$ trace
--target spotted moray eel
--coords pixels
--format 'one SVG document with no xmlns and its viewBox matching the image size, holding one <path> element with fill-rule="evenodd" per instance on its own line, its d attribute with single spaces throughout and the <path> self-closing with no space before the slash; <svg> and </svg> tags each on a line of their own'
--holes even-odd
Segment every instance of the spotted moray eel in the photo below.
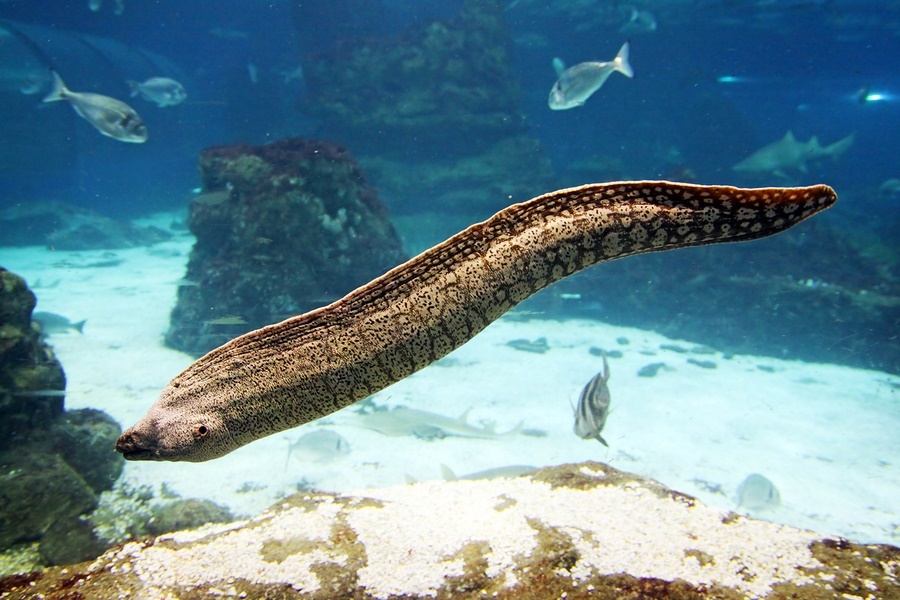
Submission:
<svg viewBox="0 0 900 600">
<path fill-rule="evenodd" d="M 119 437 L 115 448 L 128 459 L 203 461 L 220 457 L 250 442 L 324 416 L 356 402 L 421 369 L 462 345 L 515 305 L 554 282 L 595 264 L 635 254 L 759 238 L 778 233 L 831 206 L 837 199 L 831 187 L 745 189 L 654 181 L 596 184 L 557 191 L 506 208 L 482 223 L 476 224 L 325 307 L 242 335 L 205 355 L 172 380 L 142 419 Z"/>
</svg>

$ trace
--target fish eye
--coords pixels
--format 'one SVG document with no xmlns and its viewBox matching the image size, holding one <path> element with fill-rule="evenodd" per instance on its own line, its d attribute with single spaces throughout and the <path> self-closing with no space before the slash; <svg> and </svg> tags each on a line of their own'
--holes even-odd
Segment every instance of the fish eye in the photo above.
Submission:
<svg viewBox="0 0 900 600">
<path fill-rule="evenodd" d="M 194 438 L 199 440 L 204 438 L 208 436 L 209 432 L 209 428 L 206 425 L 201 424 L 193 426 L 192 433 Z"/>
</svg>

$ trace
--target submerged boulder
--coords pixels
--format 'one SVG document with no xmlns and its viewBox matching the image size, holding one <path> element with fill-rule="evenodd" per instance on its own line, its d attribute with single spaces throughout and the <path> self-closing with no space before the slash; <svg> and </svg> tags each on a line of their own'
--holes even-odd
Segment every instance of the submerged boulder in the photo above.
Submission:
<svg viewBox="0 0 900 600">
<path fill-rule="evenodd" d="M 289 139 L 261 146 L 242 145 L 207 149 L 199 157 L 203 192 L 191 201 L 189 226 L 196 239 L 165 340 L 169 346 L 198 356 L 238 335 L 329 303 L 403 261 L 402 244 L 375 190 L 367 184 L 360 168 L 344 148 L 326 142 Z"/>
<path fill-rule="evenodd" d="M 551 167 L 536 138 L 529 134 L 529 124 L 522 109 L 523 97 L 512 61 L 512 40 L 504 21 L 504 4 L 498 0 L 465 0 L 455 18 L 419 24 L 392 37 L 344 37 L 331 47 L 301 58 L 309 94 L 303 108 L 320 119 L 331 137 L 351 147 L 395 212 L 420 212 L 426 209 L 453 214 L 463 210 L 479 218 L 510 204 L 556 188 Z"/>
<path fill-rule="evenodd" d="M 77 533 L 80 516 L 93 510 L 97 505 L 99 493 L 112 487 L 122 470 L 125 461 L 110 450 L 121 431 L 120 426 L 104 412 L 88 409 L 64 411 L 65 381 L 62 367 L 31 318 L 37 300 L 21 277 L 0 267 L 0 553 L 20 543 L 39 542 L 44 559 L 56 565 L 57 561 L 82 560 L 95 556 L 104 549 L 95 545 L 89 548 L 82 543 L 86 538 Z"/>
<path fill-rule="evenodd" d="M 92 563 L 0 580 L 0 593 L 12 599 L 67 593 L 81 597 L 277 598 L 632 598 L 709 599 L 780 598 L 889 597 L 899 584 L 900 548 L 884 545 L 861 545 L 704 506 L 694 498 L 670 490 L 656 482 L 592 462 L 544 469 L 515 479 L 440 481 L 366 491 L 358 496 L 300 492 L 253 519 L 162 536 L 112 549 Z"/>
<path fill-rule="evenodd" d="M 0 246 L 20 246 L 43 245 L 59 250 L 81 250 L 126 248 L 156 244 L 171 238 L 171 234 L 157 227 L 136 225 L 111 219 L 87 209 L 62 202 L 50 201 L 21 204 L 0 211 Z"/>
</svg>

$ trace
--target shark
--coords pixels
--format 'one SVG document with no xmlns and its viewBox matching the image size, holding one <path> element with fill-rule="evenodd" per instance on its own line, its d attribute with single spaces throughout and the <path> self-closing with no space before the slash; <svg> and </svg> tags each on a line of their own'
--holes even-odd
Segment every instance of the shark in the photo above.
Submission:
<svg viewBox="0 0 900 600">
<path fill-rule="evenodd" d="M 369 413 L 359 414 L 357 419 L 349 424 L 374 430 L 388 436 L 401 436 L 410 435 L 427 440 L 439 439 L 448 436 L 493 439 L 520 433 L 522 429 L 521 421 L 515 428 L 505 432 L 497 432 L 492 424 L 483 424 L 482 428 L 470 425 L 467 420 L 469 409 L 463 412 L 458 418 L 454 418 L 427 411 L 398 406 L 388 410 L 379 410 Z"/>
<path fill-rule="evenodd" d="M 749 156 L 732 167 L 734 171 L 751 175 L 772 175 L 788 178 L 788 172 L 797 172 L 804 173 L 808 171 L 807 162 L 829 157 L 836 162 L 853 143 L 855 134 L 851 134 L 827 146 L 821 146 L 817 136 L 812 136 L 808 141 L 800 141 L 796 139 L 792 131 L 788 131 L 783 138 L 760 148 Z"/>
</svg>

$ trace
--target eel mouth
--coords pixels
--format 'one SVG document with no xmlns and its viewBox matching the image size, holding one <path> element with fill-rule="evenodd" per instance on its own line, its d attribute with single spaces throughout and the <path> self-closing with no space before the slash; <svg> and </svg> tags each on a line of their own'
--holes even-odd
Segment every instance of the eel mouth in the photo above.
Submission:
<svg viewBox="0 0 900 600">
<path fill-rule="evenodd" d="M 139 435 L 132 430 L 128 430 L 118 437 L 115 446 L 116 451 L 122 454 L 125 459 L 134 461 L 143 460 L 160 460 L 160 455 L 159 450 L 156 445 L 141 440 Z"/>
</svg>

